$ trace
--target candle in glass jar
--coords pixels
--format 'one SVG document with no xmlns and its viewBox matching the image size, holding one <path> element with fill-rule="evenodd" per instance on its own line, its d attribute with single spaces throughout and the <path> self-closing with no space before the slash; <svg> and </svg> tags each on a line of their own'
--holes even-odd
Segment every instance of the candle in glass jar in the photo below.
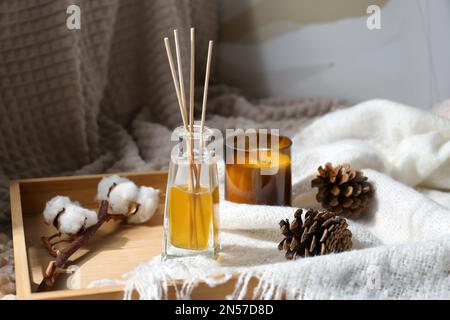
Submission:
<svg viewBox="0 0 450 320">
<path fill-rule="evenodd" d="M 252 150 L 248 148 L 244 148 L 243 163 L 236 163 L 237 161 L 230 163 L 226 163 L 225 196 L 226 200 L 238 203 L 269 205 L 291 205 L 291 158 L 290 153 L 291 141 L 288 137 L 278 136 L 279 142 L 274 148 L 259 148 Z M 235 144 L 231 144 L 231 139 L 227 139 L 226 150 L 227 153 L 234 153 L 234 159 L 236 159 L 238 149 Z M 271 171 L 274 174 L 266 174 Z"/>
</svg>

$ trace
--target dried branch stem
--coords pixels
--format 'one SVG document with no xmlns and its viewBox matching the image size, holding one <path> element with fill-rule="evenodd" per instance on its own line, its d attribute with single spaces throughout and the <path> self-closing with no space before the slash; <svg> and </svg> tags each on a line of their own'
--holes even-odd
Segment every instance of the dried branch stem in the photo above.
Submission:
<svg viewBox="0 0 450 320">
<path fill-rule="evenodd" d="M 100 204 L 98 215 L 98 222 L 75 237 L 76 238 L 65 247 L 60 250 L 56 251 L 52 248 L 51 244 L 44 241 L 45 244 L 50 253 L 53 251 L 56 255 L 55 259 L 50 262 L 44 274 L 43 279 L 38 287 L 37 292 L 43 292 L 51 290 L 54 284 L 58 274 L 58 269 L 64 269 L 68 263 L 68 259 L 82 246 L 89 241 L 89 240 L 106 221 L 112 220 L 124 219 L 127 217 L 120 215 L 112 215 L 108 213 L 108 209 L 109 205 L 108 201 L 104 200 Z"/>
</svg>

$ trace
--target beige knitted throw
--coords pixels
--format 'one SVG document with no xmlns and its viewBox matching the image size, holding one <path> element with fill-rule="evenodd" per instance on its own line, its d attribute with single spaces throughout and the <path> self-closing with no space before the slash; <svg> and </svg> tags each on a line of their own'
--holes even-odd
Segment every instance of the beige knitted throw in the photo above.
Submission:
<svg viewBox="0 0 450 320">
<path fill-rule="evenodd" d="M 177 0 L 14 0 L 0 0 L 0 296 L 14 292 L 11 242 L 9 238 L 9 179 L 102 172 L 158 170 L 168 165 L 169 143 L 161 143 L 165 139 L 169 142 L 171 129 L 181 123 L 162 38 L 176 28 L 180 29 L 182 50 L 187 53 L 188 28 L 195 25 L 197 32 L 197 82 L 200 86 L 203 80 L 207 40 L 217 40 L 216 35 L 218 30 L 216 2 L 211 0 L 182 1 Z M 215 85 L 219 80 L 213 74 L 213 84 L 210 91 L 207 125 L 221 129 L 240 127 L 268 127 L 281 128 L 287 134 L 317 116 L 344 105 L 342 101 L 323 99 L 277 100 L 271 99 L 250 102 L 228 87 Z M 81 30 L 68 30 L 66 26 L 66 8 L 73 3 L 81 7 Z M 184 55 L 185 66 L 189 55 Z"/>
</svg>

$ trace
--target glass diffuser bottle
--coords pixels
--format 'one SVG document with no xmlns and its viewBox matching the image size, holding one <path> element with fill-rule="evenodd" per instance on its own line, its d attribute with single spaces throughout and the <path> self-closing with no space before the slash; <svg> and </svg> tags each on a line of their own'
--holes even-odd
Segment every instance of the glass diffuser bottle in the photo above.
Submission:
<svg viewBox="0 0 450 320">
<path fill-rule="evenodd" d="M 191 133 L 183 127 L 176 128 L 173 134 L 178 141 L 172 152 L 168 176 L 164 220 L 163 259 L 174 257 L 202 254 L 216 258 L 220 249 L 219 236 L 219 190 L 217 166 L 215 155 L 213 151 L 207 148 L 212 136 L 211 130 L 205 127 L 202 135 L 200 125 L 194 125 Z"/>
</svg>

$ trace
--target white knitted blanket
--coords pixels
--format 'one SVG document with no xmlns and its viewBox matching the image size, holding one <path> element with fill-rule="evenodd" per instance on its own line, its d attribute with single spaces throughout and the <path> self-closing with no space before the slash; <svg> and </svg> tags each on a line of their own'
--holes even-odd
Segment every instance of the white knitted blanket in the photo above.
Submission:
<svg viewBox="0 0 450 320">
<path fill-rule="evenodd" d="M 184 279 L 186 284 L 178 289 L 178 298 L 187 298 L 200 280 L 213 286 L 226 281 L 236 272 L 241 274 L 234 292 L 230 292 L 229 298 L 243 298 L 247 291 L 248 282 L 253 277 L 259 278 L 259 284 L 253 293 L 253 298 L 280 298 L 284 293 L 287 299 L 450 299 L 450 208 L 443 205 L 450 200 L 450 160 L 450 121 L 432 114 L 388 101 L 374 100 L 324 116 L 294 135 L 293 172 L 295 203 L 297 207 L 317 206 L 309 184 L 318 166 L 329 161 L 336 164 L 346 162 L 356 169 L 362 169 L 376 187 L 376 197 L 364 218 L 349 222 L 354 244 L 352 251 L 285 262 L 283 253 L 277 250 L 277 243 L 281 240 L 278 223 L 282 218 L 292 218 L 295 208 L 242 205 L 221 201 L 221 215 L 223 254 L 218 262 L 199 257 L 178 259 L 162 262 L 157 258 L 141 265 L 127 275 L 125 298 L 129 298 L 132 290 L 137 290 L 142 299 L 160 299 L 166 296 L 169 279 Z M 106 285 L 111 281 L 102 281 L 91 285 Z M 225 275 L 219 280 L 213 276 L 218 274 Z"/>
</svg>

